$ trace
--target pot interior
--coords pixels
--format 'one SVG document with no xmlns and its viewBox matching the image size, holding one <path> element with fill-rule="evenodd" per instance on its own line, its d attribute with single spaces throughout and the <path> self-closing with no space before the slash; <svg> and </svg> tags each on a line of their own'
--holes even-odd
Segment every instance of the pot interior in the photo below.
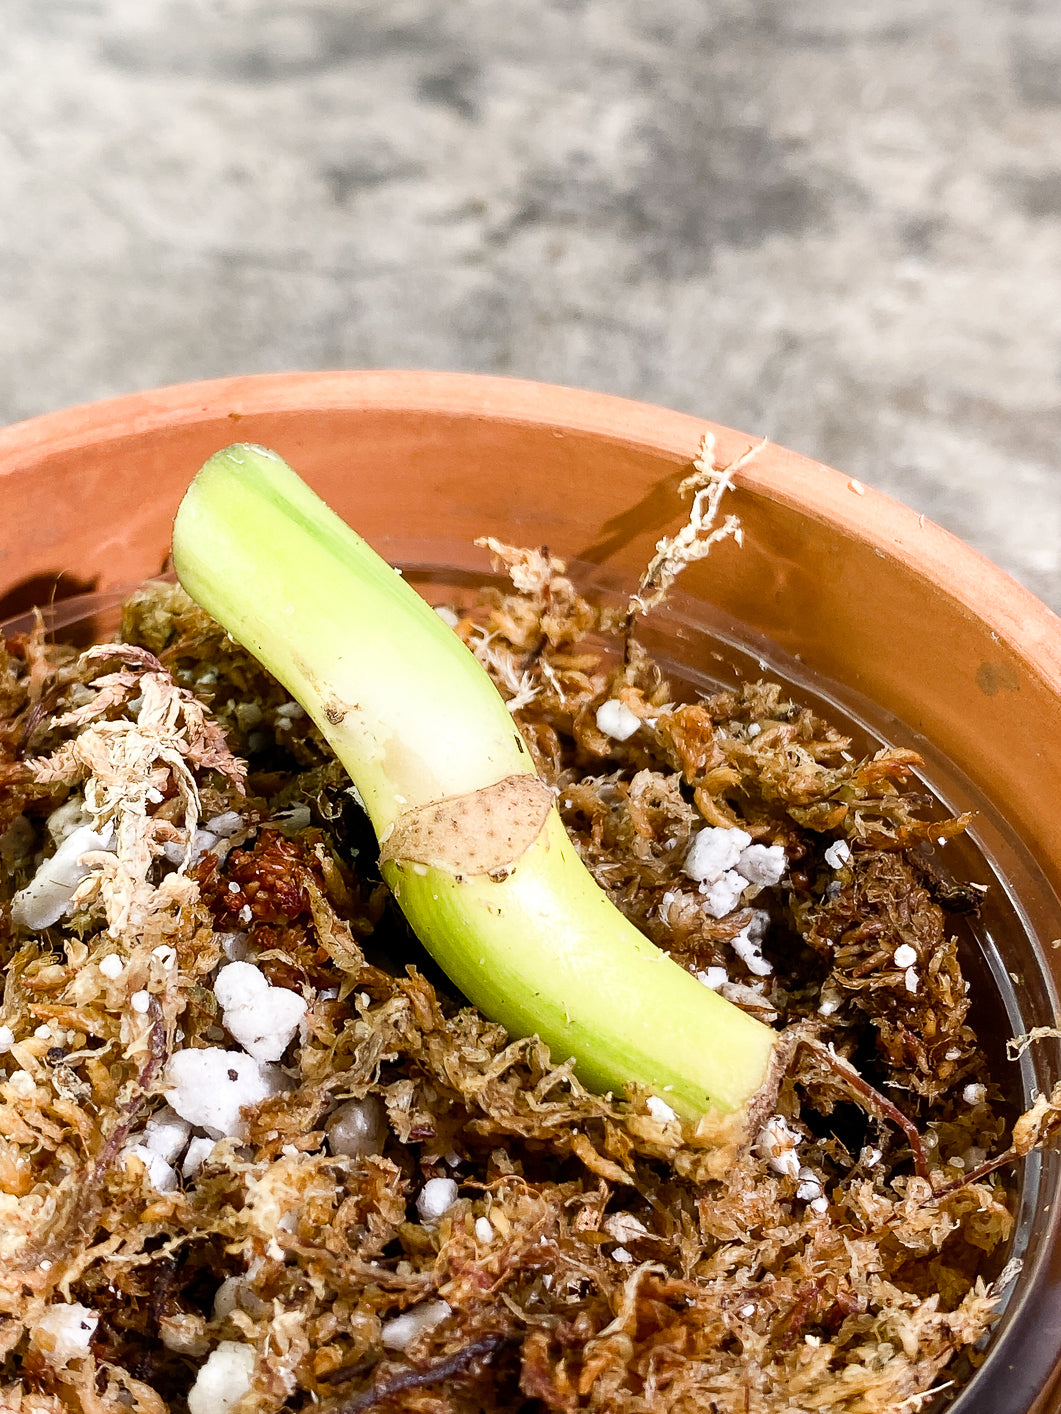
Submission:
<svg viewBox="0 0 1061 1414">
<path fill-rule="evenodd" d="M 974 811 L 975 825 L 936 853 L 937 865 L 957 881 L 983 886 L 985 903 L 976 921 L 958 923 L 962 966 L 977 999 L 970 1017 L 1015 1118 L 1061 1078 L 1058 1043 L 1052 1039 L 1015 1052 L 1009 1043 L 1039 1026 L 1049 1026 L 1060 1011 L 1056 986 L 1040 962 L 1053 939 L 1061 936 L 1061 904 L 1032 856 L 981 790 L 940 748 L 847 685 L 826 678 L 748 626 L 677 589 L 663 607 L 643 621 L 637 636 L 684 695 L 706 694 L 761 677 L 782 682 L 789 695 L 850 735 L 856 755 L 888 746 L 909 747 L 921 753 L 925 766 L 917 772 L 941 817 Z M 960 1414 L 1015 1414 L 1030 1407 L 1022 1390 L 1014 1403 L 1014 1353 L 1027 1343 L 1030 1320 L 1034 1320 L 1039 1352 L 1045 1339 L 1061 1339 L 1061 1321 L 1044 1330 L 1042 1294 L 1056 1282 L 1057 1225 L 1061 1212 L 1061 1155 L 1033 1153 L 1008 1180 L 1017 1193 L 1015 1232 L 1011 1241 L 982 1273 L 986 1281 L 998 1278 L 1004 1264 L 1019 1264 L 1023 1271 L 1007 1285 L 984 1365 L 953 1402 L 942 1393 L 938 1406 Z M 448 540 L 383 539 L 378 547 L 432 604 L 472 603 L 485 583 L 505 587 L 475 547 Z M 87 645 L 113 634 L 128 586 L 62 601 L 41 611 L 56 638 Z M 599 601 L 622 604 L 629 586 L 601 568 L 574 561 L 568 568 L 579 587 Z M 0 625 L 4 635 L 30 628 L 36 613 L 27 613 Z M 963 1380 L 971 1372 L 959 1365 Z"/>
</svg>

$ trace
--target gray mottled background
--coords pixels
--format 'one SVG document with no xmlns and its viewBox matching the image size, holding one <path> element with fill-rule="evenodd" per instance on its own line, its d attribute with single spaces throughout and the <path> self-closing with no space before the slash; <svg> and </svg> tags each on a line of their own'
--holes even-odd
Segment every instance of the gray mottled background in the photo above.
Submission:
<svg viewBox="0 0 1061 1414">
<path fill-rule="evenodd" d="M 4 0 L 0 142 L 0 421 L 160 383 L 238 372 L 340 366 L 453 368 L 536 377 L 644 398 L 768 435 L 884 489 L 950 527 L 1061 609 L 1061 7 L 1056 0 L 320 0 Z"/>
</svg>

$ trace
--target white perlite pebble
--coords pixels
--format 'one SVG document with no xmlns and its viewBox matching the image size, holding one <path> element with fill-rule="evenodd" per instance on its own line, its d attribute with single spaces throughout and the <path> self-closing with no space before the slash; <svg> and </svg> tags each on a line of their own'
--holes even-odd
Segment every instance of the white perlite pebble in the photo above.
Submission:
<svg viewBox="0 0 1061 1414">
<path fill-rule="evenodd" d="M 244 1106 L 254 1105 L 283 1088 L 283 1077 L 245 1053 L 216 1047 L 179 1050 L 172 1055 L 166 1067 L 165 1078 L 169 1089 L 168 1100 L 173 1109 L 193 1126 L 201 1127 L 216 1139 L 228 1136 L 243 1137 L 246 1131 L 240 1112 Z"/>
<path fill-rule="evenodd" d="M 670 910 L 671 906 L 676 902 L 681 902 L 683 895 L 678 891 L 669 890 L 664 892 L 659 907 L 659 916 L 664 923 L 668 923 Z"/>
<path fill-rule="evenodd" d="M 486 1217 L 482 1216 L 476 1219 L 474 1226 L 475 1238 L 481 1243 L 486 1244 L 492 1242 L 494 1235 L 494 1230 L 492 1225 Z"/>
<path fill-rule="evenodd" d="M 228 964 L 219 971 L 214 986 L 215 995 L 223 1011 L 223 1023 L 233 1038 L 256 1060 L 264 1062 L 278 1061 L 295 1035 L 307 1009 L 305 1000 L 292 990 L 271 985 L 261 971 L 251 962 L 237 961 Z"/>
<path fill-rule="evenodd" d="M 173 1192 L 178 1186 L 177 1174 L 171 1165 L 160 1155 L 142 1143 L 135 1143 L 126 1147 L 122 1153 L 122 1162 L 125 1167 L 129 1158 L 136 1158 L 144 1164 L 149 1182 L 159 1192 Z"/>
<path fill-rule="evenodd" d="M 423 1223 L 437 1222 L 456 1202 L 458 1193 L 458 1184 L 451 1178 L 432 1178 L 426 1182 L 416 1201 L 417 1210 Z"/>
<path fill-rule="evenodd" d="M 183 1178 L 192 1178 L 200 1171 L 215 1146 L 216 1140 L 206 1137 L 195 1137 L 189 1142 L 181 1170 Z"/>
<path fill-rule="evenodd" d="M 796 1195 L 799 1200 L 809 1202 L 822 1197 L 822 1185 L 818 1178 L 809 1167 L 803 1166 L 799 1168 L 798 1177 L 799 1182 Z"/>
<path fill-rule="evenodd" d="M 244 932 L 228 932 L 218 934 L 225 957 L 231 961 L 246 961 L 250 952 L 249 936 Z"/>
<path fill-rule="evenodd" d="M 711 989 L 717 991 L 729 981 L 728 974 L 725 968 L 721 966 L 710 966 L 705 970 L 695 973 L 696 978 Z"/>
<path fill-rule="evenodd" d="M 779 845 L 750 844 L 742 850 L 736 866 L 737 872 L 751 883 L 763 888 L 774 886 L 780 882 L 786 872 L 787 858 L 784 848 Z"/>
<path fill-rule="evenodd" d="M 832 869 L 839 869 L 851 858 L 851 850 L 846 841 L 841 839 L 831 844 L 824 854 L 825 863 Z"/>
<path fill-rule="evenodd" d="M 129 1157 L 136 1157 L 145 1165 L 149 1182 L 159 1192 L 174 1191 L 178 1185 L 178 1178 L 173 1163 L 188 1142 L 190 1135 L 190 1125 L 167 1106 L 147 1121 L 143 1131 L 133 1137 L 123 1150 L 123 1161 Z"/>
<path fill-rule="evenodd" d="M 611 1254 L 611 1259 L 621 1264 L 631 1264 L 634 1260 L 632 1254 L 624 1247 L 620 1245 L 615 1247 Z"/>
<path fill-rule="evenodd" d="M 0 1054 L 6 1053 L 14 1043 L 14 1033 L 10 1026 L 5 1024 L 0 1026 Z"/>
<path fill-rule="evenodd" d="M 596 713 L 596 725 L 603 734 L 615 740 L 625 741 L 637 731 L 640 725 L 640 719 L 621 702 L 615 699 L 610 699 L 601 704 Z"/>
<path fill-rule="evenodd" d="M 255 1347 L 240 1342 L 222 1341 L 210 1354 L 201 1368 L 187 1397 L 189 1414 L 227 1414 L 250 1389 L 255 1365 Z"/>
<path fill-rule="evenodd" d="M 293 835 L 305 829 L 311 824 L 312 814 L 308 805 L 302 804 L 296 804 L 289 809 L 278 813 L 274 818 L 279 823 L 284 834 Z"/>
<path fill-rule="evenodd" d="M 98 833 L 86 824 L 75 829 L 63 838 L 54 855 L 43 861 L 32 880 L 13 897 L 10 916 L 17 927 L 34 932 L 50 927 L 71 910 L 73 896 L 79 884 L 92 871 L 81 862 L 84 857 L 95 852 L 110 852 L 114 837 L 113 827 L 108 827 L 105 833 Z"/>
<path fill-rule="evenodd" d="M 791 1130 L 782 1116 L 776 1114 L 766 1121 L 757 1136 L 756 1149 L 759 1155 L 775 1172 L 798 1180 L 801 1167 L 797 1153 L 798 1135 Z"/>
<path fill-rule="evenodd" d="M 646 1101 L 646 1109 L 653 1118 L 662 1123 L 667 1123 L 677 1119 L 677 1114 L 665 1101 L 655 1096 L 649 1096 Z"/>
<path fill-rule="evenodd" d="M 160 1156 L 168 1163 L 172 1163 L 184 1148 L 190 1138 L 191 1126 L 167 1105 L 146 1121 L 142 1136 L 137 1136 L 139 1142 Z"/>
<path fill-rule="evenodd" d="M 64 1365 L 70 1360 L 84 1357 L 89 1354 L 91 1340 L 99 1320 L 97 1313 L 80 1303 L 57 1303 L 48 1307 L 33 1328 L 34 1341 L 41 1350 L 50 1355 L 56 1365 Z"/>
<path fill-rule="evenodd" d="M 113 980 L 120 976 L 124 969 L 124 961 L 115 953 L 111 953 L 102 958 L 99 964 L 99 971 L 107 978 Z"/>
<path fill-rule="evenodd" d="M 624 1245 L 650 1235 L 644 1224 L 635 1215 L 624 1212 L 619 1212 L 606 1217 L 601 1225 L 608 1234 L 619 1243 Z"/>
<path fill-rule="evenodd" d="M 893 960 L 896 967 L 904 970 L 916 964 L 918 957 L 916 950 L 908 944 L 902 944 L 894 951 Z"/>
<path fill-rule="evenodd" d="M 702 906 L 704 912 L 717 919 L 725 917 L 737 908 L 748 882 L 744 877 L 735 871 L 730 870 L 709 885 L 700 885 L 704 896 Z"/>
<path fill-rule="evenodd" d="M 231 1276 L 225 1279 L 217 1289 L 214 1295 L 212 1314 L 214 1321 L 223 1321 L 236 1309 L 239 1304 L 238 1298 L 242 1287 L 246 1284 L 246 1274 Z"/>
<path fill-rule="evenodd" d="M 735 869 L 742 853 L 751 843 L 751 835 L 740 829 L 709 826 L 701 830 L 694 836 L 682 866 L 684 872 L 698 882 L 710 884 L 722 878 L 727 872 Z"/>
<path fill-rule="evenodd" d="M 329 1119 L 325 1128 L 331 1154 L 357 1158 L 382 1153 L 388 1130 L 385 1107 L 378 1097 L 370 1095 L 360 1099 L 351 1100 L 340 1106 Z"/>
<path fill-rule="evenodd" d="M 382 1343 L 386 1349 L 405 1351 L 417 1335 L 432 1329 L 448 1317 L 452 1309 L 447 1302 L 441 1300 L 422 1304 L 383 1324 L 381 1334 Z"/>
<path fill-rule="evenodd" d="M 189 852 L 184 839 L 168 840 L 163 847 L 163 854 L 167 861 L 178 866 L 182 865 L 188 857 L 194 862 L 207 852 L 213 849 L 218 842 L 218 836 L 212 831 L 200 828 L 194 831 Z"/>
<path fill-rule="evenodd" d="M 73 795 L 53 812 L 47 819 L 47 830 L 54 843 L 58 844 L 80 827 L 91 824 L 91 818 L 82 795 Z"/>
<path fill-rule="evenodd" d="M 962 1094 L 964 1102 L 970 1105 L 976 1105 L 981 1103 L 985 1100 L 987 1092 L 986 1085 L 979 1083 L 970 1083 L 964 1087 Z"/>
<path fill-rule="evenodd" d="M 752 974 L 758 976 L 766 976 L 772 974 L 772 965 L 762 957 L 761 944 L 769 924 L 769 914 L 764 910 L 756 910 L 748 924 L 732 939 L 730 944 L 736 954 Z"/>
<path fill-rule="evenodd" d="M 146 1014 L 150 1007 L 151 997 L 147 991 L 142 990 L 134 993 L 130 999 L 130 1004 L 133 1010 L 139 1014 Z"/>
</svg>

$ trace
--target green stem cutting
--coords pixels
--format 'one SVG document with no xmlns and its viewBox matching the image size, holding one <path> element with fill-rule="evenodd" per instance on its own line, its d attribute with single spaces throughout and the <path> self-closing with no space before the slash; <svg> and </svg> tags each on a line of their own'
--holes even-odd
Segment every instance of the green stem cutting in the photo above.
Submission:
<svg viewBox="0 0 1061 1414">
<path fill-rule="evenodd" d="M 277 454 L 243 443 L 213 455 L 190 485 L 174 523 L 173 558 L 184 589 L 264 665 L 308 712 L 352 778 L 380 840 L 382 873 L 414 931 L 463 995 L 515 1036 L 539 1035 L 557 1062 L 571 1057 L 588 1087 L 621 1095 L 638 1087 L 660 1097 L 682 1118 L 695 1123 L 707 1112 L 741 1115 L 765 1083 L 775 1051 L 776 1033 L 709 990 L 652 944 L 617 910 L 585 869 L 503 700 L 476 659 L 419 595 L 309 488 Z"/>
</svg>

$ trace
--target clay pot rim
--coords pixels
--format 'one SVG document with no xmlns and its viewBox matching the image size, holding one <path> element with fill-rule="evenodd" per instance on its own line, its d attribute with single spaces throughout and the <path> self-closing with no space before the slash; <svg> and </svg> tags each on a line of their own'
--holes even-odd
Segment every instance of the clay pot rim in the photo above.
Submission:
<svg viewBox="0 0 1061 1414">
<path fill-rule="evenodd" d="M 698 417 L 630 399 L 562 385 L 491 375 L 405 370 L 332 370 L 257 374 L 183 383 L 92 402 L 45 414 L 0 429 L 0 469 L 11 470 L 44 454 L 53 459 L 76 447 L 198 421 L 206 411 L 230 405 L 234 441 L 239 439 L 239 416 L 284 411 L 376 409 L 470 417 L 577 432 L 673 456 L 676 465 L 687 462 L 689 450 L 709 428 L 717 434 L 724 455 L 733 456 L 754 443 L 747 435 Z M 738 478 L 747 490 L 801 511 L 810 521 L 829 525 L 906 567 L 911 574 L 938 588 L 1005 640 L 1036 676 L 1061 696 L 1061 619 L 1016 580 L 962 540 L 888 496 L 806 456 L 767 441 L 763 456 L 751 459 Z"/>
</svg>

